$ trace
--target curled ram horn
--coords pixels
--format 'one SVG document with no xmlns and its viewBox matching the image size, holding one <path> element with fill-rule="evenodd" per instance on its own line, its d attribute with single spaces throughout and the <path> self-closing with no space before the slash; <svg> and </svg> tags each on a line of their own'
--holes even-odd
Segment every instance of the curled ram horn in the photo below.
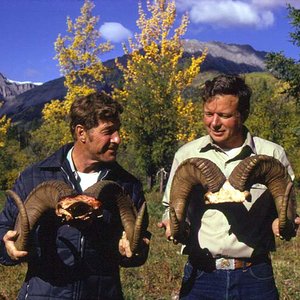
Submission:
<svg viewBox="0 0 300 300">
<path fill-rule="evenodd" d="M 74 190 L 70 186 L 65 183 L 61 181 L 47 181 L 40 184 L 34 189 L 33 189 L 24 202 L 20 198 L 14 191 L 10 190 L 6 191 L 6 194 L 14 200 L 19 211 L 16 221 L 14 229 L 17 233 L 18 236 L 16 242 L 15 240 L 15 245 L 18 250 L 22 250 L 27 251 L 29 244 L 29 236 L 30 232 L 43 214 L 50 210 L 55 210 L 58 201 L 62 198 L 66 196 L 74 194 Z"/>
<path fill-rule="evenodd" d="M 194 185 L 201 185 L 206 190 L 212 192 L 217 192 L 223 185 L 226 180 L 225 176 L 217 166 L 210 160 L 203 158 L 190 158 L 181 163 L 175 172 L 171 186 L 170 197 L 170 215 L 171 237 L 174 243 L 186 243 L 189 233 L 189 228 L 185 220 L 186 212 L 188 204 L 188 197 Z"/>
<path fill-rule="evenodd" d="M 289 175 L 285 167 L 276 159 L 270 156 L 264 155 L 255 155 L 247 158 L 240 162 L 235 168 L 228 179 L 233 187 L 241 191 L 250 190 L 251 186 L 256 183 L 264 184 L 268 188 L 274 199 L 279 218 L 279 229 L 281 238 L 288 240 L 295 235 L 295 226 L 294 221 L 296 214 L 294 201 L 292 195 L 293 184 Z"/>
<path fill-rule="evenodd" d="M 114 181 L 104 180 L 96 183 L 84 191 L 84 194 L 94 197 L 102 202 L 104 207 L 107 205 L 115 203 L 119 211 L 121 221 L 128 240 L 129 240 L 130 246 L 132 253 L 137 253 L 140 246 L 141 246 L 142 238 L 144 237 L 145 225 L 146 204 L 145 202 L 137 213 L 137 211 L 133 203 L 133 202 L 120 185 Z"/>
</svg>

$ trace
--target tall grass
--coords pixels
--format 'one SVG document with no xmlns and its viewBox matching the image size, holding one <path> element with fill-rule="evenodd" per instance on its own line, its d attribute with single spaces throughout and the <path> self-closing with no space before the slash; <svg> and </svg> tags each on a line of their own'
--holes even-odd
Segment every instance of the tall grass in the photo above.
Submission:
<svg viewBox="0 0 300 300">
<path fill-rule="evenodd" d="M 152 233 L 151 246 L 148 260 L 144 266 L 136 268 L 121 269 L 121 276 L 125 298 L 127 300 L 175 300 L 180 287 L 183 268 L 186 258 L 179 254 L 180 246 L 176 246 L 171 243 L 166 241 L 163 231 L 157 227 L 157 222 L 160 221 L 163 210 L 161 203 L 161 195 L 158 193 L 150 193 L 146 195 L 150 218 L 150 225 L 149 229 Z M 277 241 L 277 252 L 272 253 L 275 276 L 280 295 L 280 300 L 300 300 L 300 236 L 289 242 Z M 8 300 L 15 299 L 24 277 L 26 269 L 26 265 L 11 267 L 5 267 L 0 265 L 0 300 Z M 0 209 L 1 207 L 1 197 L 3 202 L 3 196 L 0 192 Z"/>
</svg>

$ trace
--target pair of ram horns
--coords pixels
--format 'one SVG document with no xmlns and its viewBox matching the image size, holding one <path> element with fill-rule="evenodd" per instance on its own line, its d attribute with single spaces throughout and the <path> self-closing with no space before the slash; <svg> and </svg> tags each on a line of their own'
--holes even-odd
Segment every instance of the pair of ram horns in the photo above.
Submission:
<svg viewBox="0 0 300 300">
<path fill-rule="evenodd" d="M 16 193 L 11 190 L 6 191 L 7 195 L 11 197 L 15 202 L 19 212 L 16 220 L 15 227 L 18 236 L 15 245 L 18 250 L 28 250 L 29 244 L 29 235 L 31 231 L 37 223 L 42 215 L 48 211 L 56 211 L 56 214 L 66 220 L 73 220 L 78 218 L 82 220 L 89 219 L 90 215 L 94 214 L 99 218 L 102 206 L 114 200 L 119 212 L 123 228 L 130 243 L 130 248 L 133 253 L 137 253 L 140 246 L 143 235 L 144 225 L 144 217 L 146 209 L 146 203 L 144 203 L 138 213 L 129 196 L 125 193 L 120 185 L 112 181 L 99 181 L 84 191 L 82 195 L 78 195 L 69 185 L 62 181 L 54 180 L 50 180 L 42 183 L 32 190 L 24 202 L 20 198 Z"/>
<path fill-rule="evenodd" d="M 247 195 L 252 185 L 258 183 L 265 185 L 269 190 L 274 200 L 279 219 L 279 230 L 281 239 L 290 240 L 295 234 L 295 226 L 294 222 L 296 214 L 295 204 L 291 193 L 293 186 L 291 179 L 285 167 L 276 159 L 270 156 L 264 155 L 255 155 L 246 158 L 237 165 L 232 172 L 227 181 L 226 178 L 219 168 L 211 161 L 204 158 L 191 158 L 184 161 L 180 164 L 176 171 L 172 182 L 170 194 L 170 214 L 171 238 L 174 243 L 186 243 L 189 233 L 189 227 L 185 220 L 189 195 L 194 185 L 201 185 L 207 191 L 206 195 L 219 192 L 225 182 L 229 182 L 233 188 Z"/>
</svg>

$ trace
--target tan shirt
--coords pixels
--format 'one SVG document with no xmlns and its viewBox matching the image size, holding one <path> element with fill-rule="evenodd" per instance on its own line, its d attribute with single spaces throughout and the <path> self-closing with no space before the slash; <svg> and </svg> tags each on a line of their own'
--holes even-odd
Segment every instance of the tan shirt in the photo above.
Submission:
<svg viewBox="0 0 300 300">
<path fill-rule="evenodd" d="M 272 222 L 276 216 L 276 212 L 272 197 L 265 186 L 260 184 L 254 184 L 250 191 L 252 197 L 251 202 L 246 201 L 242 203 L 225 203 L 221 205 L 201 206 L 200 202 L 203 201 L 203 193 L 199 192 L 197 199 L 191 199 L 187 215 L 187 219 L 194 231 L 193 236 L 198 239 L 199 244 L 202 249 L 207 248 L 213 256 L 246 257 L 275 250 L 275 246 L 274 237 L 271 228 Z M 171 184 L 175 172 L 180 163 L 189 158 L 196 157 L 206 158 L 214 162 L 220 169 L 227 178 L 230 175 L 236 165 L 242 160 L 250 155 L 263 154 L 271 156 L 279 160 L 287 169 L 292 179 L 294 179 L 294 174 L 284 150 L 281 146 L 258 137 L 252 137 L 245 127 L 246 133 L 246 139 L 241 149 L 234 157 L 230 157 L 212 141 L 208 135 L 188 143 L 183 146 L 176 152 L 163 199 L 163 204 L 166 208 L 163 219 L 169 219 L 169 214 L 168 209 Z"/>
</svg>

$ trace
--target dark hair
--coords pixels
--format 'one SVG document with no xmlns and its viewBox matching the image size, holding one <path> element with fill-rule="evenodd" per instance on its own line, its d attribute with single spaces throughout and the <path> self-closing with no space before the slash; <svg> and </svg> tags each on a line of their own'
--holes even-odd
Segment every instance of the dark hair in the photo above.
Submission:
<svg viewBox="0 0 300 300">
<path fill-rule="evenodd" d="M 219 75 L 213 79 L 205 82 L 205 87 L 203 88 L 202 95 L 203 101 L 204 103 L 209 100 L 213 97 L 217 95 L 232 95 L 237 96 L 239 101 L 238 104 L 238 110 L 241 114 L 245 120 L 248 116 L 250 108 L 250 100 L 252 93 L 251 88 L 246 84 L 244 79 L 236 75 Z"/>
<path fill-rule="evenodd" d="M 101 92 L 88 95 L 89 96 L 81 97 L 76 99 L 71 106 L 70 113 L 70 127 L 71 133 L 74 139 L 76 139 L 75 132 L 75 127 L 79 124 L 83 126 L 87 130 L 91 129 L 98 126 L 100 120 L 115 120 L 119 119 L 120 115 L 123 111 L 122 105 L 112 99 L 112 97 L 107 94 Z"/>
</svg>

